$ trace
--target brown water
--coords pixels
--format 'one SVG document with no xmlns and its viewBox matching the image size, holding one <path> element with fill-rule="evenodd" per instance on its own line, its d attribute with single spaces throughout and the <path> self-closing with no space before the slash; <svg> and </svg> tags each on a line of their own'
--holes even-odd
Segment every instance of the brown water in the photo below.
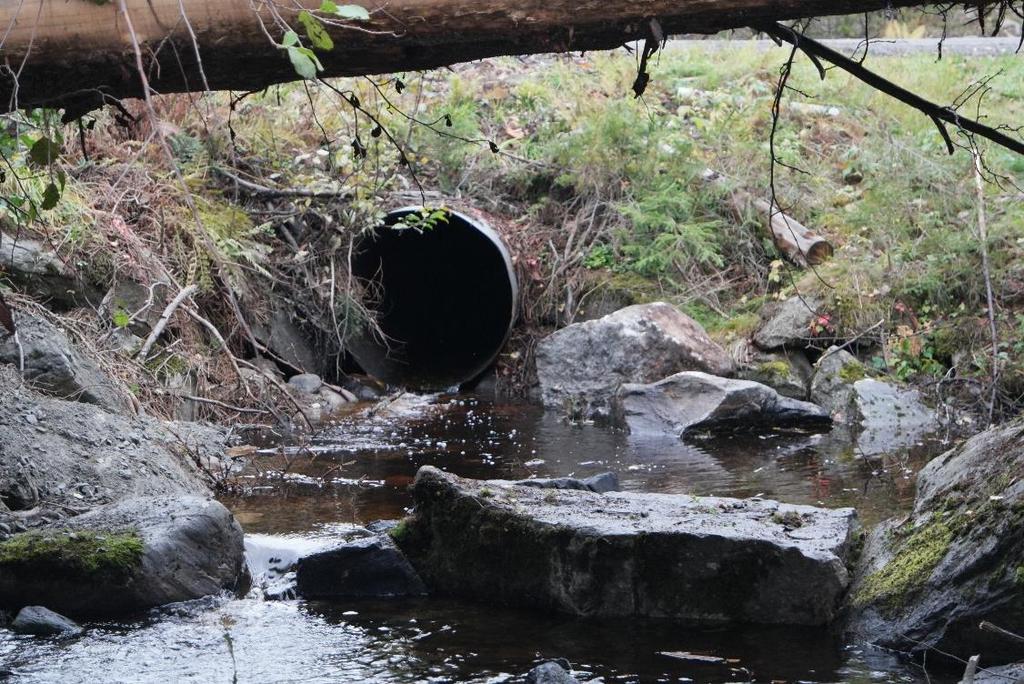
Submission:
<svg viewBox="0 0 1024 684">
<path fill-rule="evenodd" d="M 440 598 L 378 602 L 265 601 L 254 597 L 210 600 L 158 610 L 132 621 L 90 624 L 82 637 L 58 641 L 0 634 L 0 660 L 24 682 L 510 682 L 544 659 L 567 658 L 580 678 L 606 682 L 732 682 L 736 681 L 879 682 L 925 682 L 919 671 L 889 655 L 843 642 L 839 635 L 824 629 L 744 627 L 698 631 L 659 621 L 622 620 L 598 621 L 468 604 Z M 266 449 L 241 479 L 238 493 L 223 498 L 248 532 L 304 537 L 324 534 L 339 526 L 402 517 L 412 502 L 406 488 L 419 466 L 429 464 L 473 478 L 519 478 L 593 474 L 614 470 L 627 490 L 773 498 L 792 503 L 856 507 L 867 526 L 908 507 L 913 495 L 913 473 L 943 446 L 931 442 L 869 458 L 858 456 L 848 437 L 784 432 L 680 441 L 676 439 L 635 440 L 620 432 L 590 425 L 569 425 L 533 406 L 492 404 L 465 398 L 427 398 L 408 395 L 372 417 L 362 409 L 298 446 Z M 727 662 L 706 663 L 664 654 L 684 652 L 717 656 Z"/>
</svg>

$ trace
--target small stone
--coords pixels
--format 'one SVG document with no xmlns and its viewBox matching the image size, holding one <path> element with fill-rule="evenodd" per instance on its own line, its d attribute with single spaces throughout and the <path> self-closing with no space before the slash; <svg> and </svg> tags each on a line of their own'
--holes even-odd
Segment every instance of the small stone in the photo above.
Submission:
<svg viewBox="0 0 1024 684">
<path fill-rule="evenodd" d="M 291 377 L 288 381 L 289 386 L 301 392 L 309 394 L 314 394 L 321 388 L 323 384 L 321 379 L 318 375 L 310 373 L 303 373 Z"/>
<path fill-rule="evenodd" d="M 81 633 L 82 629 L 79 625 L 67 618 L 42 606 L 26 606 L 20 610 L 10 626 L 13 631 L 20 633 L 41 636 L 64 635 L 71 635 Z"/>
<path fill-rule="evenodd" d="M 549 661 L 541 664 L 532 669 L 526 676 L 526 680 L 527 684 L 579 684 L 579 680 L 573 677 L 561 663 L 553 661 Z"/>
</svg>

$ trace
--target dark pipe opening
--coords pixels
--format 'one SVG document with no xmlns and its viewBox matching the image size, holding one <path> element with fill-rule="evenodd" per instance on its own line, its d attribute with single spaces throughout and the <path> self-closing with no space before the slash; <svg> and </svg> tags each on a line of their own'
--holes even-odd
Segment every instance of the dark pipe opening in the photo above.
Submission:
<svg viewBox="0 0 1024 684">
<path fill-rule="evenodd" d="M 402 218 L 419 211 L 418 206 L 389 213 L 383 225 L 360 240 L 353 255 L 353 274 L 368 285 L 378 325 L 386 340 L 367 329 L 349 346 L 352 354 L 366 372 L 387 383 L 418 389 L 447 389 L 473 379 L 491 365 L 509 336 L 517 305 L 517 285 L 509 254 L 497 233 L 481 221 L 457 212 L 447 212 L 447 219 L 422 230 L 398 226 Z"/>
</svg>

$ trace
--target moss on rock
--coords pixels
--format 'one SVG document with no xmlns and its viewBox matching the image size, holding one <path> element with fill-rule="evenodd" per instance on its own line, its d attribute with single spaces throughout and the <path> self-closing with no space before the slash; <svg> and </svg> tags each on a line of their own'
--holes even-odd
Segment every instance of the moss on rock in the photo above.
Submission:
<svg viewBox="0 0 1024 684">
<path fill-rule="evenodd" d="M 11 572 L 26 576 L 72 578 L 97 578 L 114 579 L 127 578 L 140 561 L 144 550 L 143 542 L 136 532 L 102 533 L 90 531 L 74 532 L 44 532 L 32 531 L 15 535 L 0 544 L 0 570 Z"/>
<path fill-rule="evenodd" d="M 863 365 L 859 363 L 848 363 L 843 365 L 839 372 L 839 376 L 841 380 L 846 383 L 851 384 L 866 378 L 867 374 Z"/>
<path fill-rule="evenodd" d="M 954 530 L 946 520 L 933 519 L 912 531 L 907 538 L 900 543 L 898 553 L 881 569 L 865 578 L 853 599 L 854 605 L 862 606 L 874 603 L 892 609 L 901 607 L 926 583 L 932 572 L 947 552 L 954 536 Z"/>
</svg>

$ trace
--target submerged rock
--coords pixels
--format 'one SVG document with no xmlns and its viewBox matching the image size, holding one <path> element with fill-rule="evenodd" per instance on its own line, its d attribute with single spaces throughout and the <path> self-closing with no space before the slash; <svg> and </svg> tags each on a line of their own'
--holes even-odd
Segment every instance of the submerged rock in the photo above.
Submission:
<svg viewBox="0 0 1024 684">
<path fill-rule="evenodd" d="M 579 680 L 573 677 L 563 665 L 554 661 L 550 661 L 541 664 L 535 667 L 527 674 L 525 679 L 527 684 L 579 684 Z"/>
<path fill-rule="evenodd" d="M 631 306 L 599 319 L 571 325 L 548 336 L 538 344 L 536 355 L 537 370 L 544 404 L 550 407 L 563 408 L 575 417 L 610 419 L 612 398 L 620 384 L 652 382 L 682 370 L 698 370 L 726 376 L 733 371 L 733 362 L 728 353 L 710 338 L 699 324 L 670 305 L 659 303 Z"/>
<path fill-rule="evenodd" d="M 393 535 L 431 590 L 502 604 L 553 610 L 580 616 L 636 616 L 669 618 L 697 625 L 716 625 L 737 622 L 819 625 L 833 620 L 849 580 L 846 565 L 856 518 L 853 509 L 831 510 L 766 501 L 625 492 L 594 493 L 576 490 L 541 490 L 503 481 L 465 480 L 427 466 L 420 468 L 413 488 L 416 504 L 415 514 Z"/>
<path fill-rule="evenodd" d="M 164 604 L 189 600 L 238 588 L 246 576 L 241 528 L 227 509 L 214 500 L 190 496 L 134 498 L 100 508 L 64 522 L 59 526 L 22 533 L 0 542 L 0 605 L 9 607 L 42 604 L 72 615 L 109 615 L 122 614 Z"/>
<path fill-rule="evenodd" d="M 63 331 L 41 318 L 22 313 L 17 315 L 18 339 L 12 337 L 0 341 L 0 363 L 12 364 L 16 369 L 24 369 L 24 377 L 28 383 L 39 391 L 64 399 L 95 404 L 112 411 L 124 411 L 128 405 L 114 388 L 113 383 L 94 362 L 80 353 L 71 343 Z"/>
<path fill-rule="evenodd" d="M 13 631 L 20 633 L 40 636 L 71 635 L 80 633 L 82 629 L 78 624 L 66 617 L 41 606 L 25 606 L 20 610 L 10 626 Z"/>
<path fill-rule="evenodd" d="M 826 426 L 831 422 L 826 412 L 814 404 L 781 396 L 773 389 L 755 382 L 722 378 L 698 372 L 682 372 L 650 385 L 626 384 L 620 388 L 616 402 L 618 419 L 634 434 L 669 433 L 679 436 L 695 429 L 734 428 L 768 428 L 784 426 Z"/>
<path fill-rule="evenodd" d="M 886 647 L 918 654 L 934 648 L 965 658 L 980 653 L 987 663 L 1003 663 L 1020 658 L 1020 645 L 978 629 L 979 622 L 987 621 L 1016 633 L 1024 634 L 1024 420 L 985 431 L 930 462 L 918 475 L 918 493 L 912 514 L 904 521 L 880 526 L 868 541 L 852 594 L 853 632 L 861 638 Z M 929 662 L 938 656 L 931 652 Z"/>
<path fill-rule="evenodd" d="M 620 491 L 620 484 L 617 475 L 611 471 L 580 479 L 568 477 L 556 478 L 542 478 L 519 480 L 515 484 L 525 486 L 546 489 L 565 489 L 582 490 L 600 493 L 615 491 Z"/>
</svg>

